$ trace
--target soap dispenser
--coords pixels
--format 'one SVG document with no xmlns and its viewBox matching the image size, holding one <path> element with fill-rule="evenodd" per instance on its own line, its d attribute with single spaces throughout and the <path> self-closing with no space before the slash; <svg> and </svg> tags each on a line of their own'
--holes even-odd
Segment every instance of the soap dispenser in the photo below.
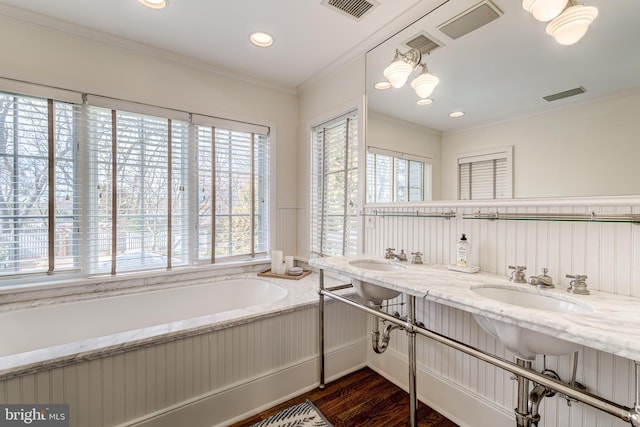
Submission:
<svg viewBox="0 0 640 427">
<path fill-rule="evenodd" d="M 459 267 L 469 267 L 471 264 L 470 254 L 471 256 L 470 245 L 466 237 L 466 234 L 463 233 L 457 245 L 457 249 L 456 264 Z"/>
</svg>

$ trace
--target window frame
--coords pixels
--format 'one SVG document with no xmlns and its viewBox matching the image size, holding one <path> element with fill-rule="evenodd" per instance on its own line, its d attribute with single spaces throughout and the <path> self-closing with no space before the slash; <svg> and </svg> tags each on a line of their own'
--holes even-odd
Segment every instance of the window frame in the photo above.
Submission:
<svg viewBox="0 0 640 427">
<path fill-rule="evenodd" d="M 370 146 L 368 146 L 366 152 L 366 204 L 414 203 L 432 201 L 433 189 L 433 158 L 428 156 L 422 156 L 406 153 Z M 376 196 L 377 192 L 377 167 L 379 155 L 391 158 L 391 167 L 389 175 L 391 201 L 378 201 Z M 421 195 L 420 200 L 412 200 L 411 195 L 410 168 L 411 162 L 418 162 L 422 164 L 420 191 Z M 399 188 L 397 176 L 398 176 L 399 161 L 405 161 L 408 167 L 406 175 L 407 182 L 406 191 L 406 200 L 400 200 Z M 371 179 L 374 181 L 373 200 L 369 198 Z M 371 156 L 373 159 L 373 167 L 369 164 Z M 425 173 L 428 165 L 429 173 Z M 368 174 L 372 171 L 373 177 Z"/>
</svg>

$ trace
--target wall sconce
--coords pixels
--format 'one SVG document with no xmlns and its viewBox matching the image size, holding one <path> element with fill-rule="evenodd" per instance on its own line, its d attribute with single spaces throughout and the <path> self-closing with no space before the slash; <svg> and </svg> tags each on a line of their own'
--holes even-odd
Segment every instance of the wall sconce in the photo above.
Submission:
<svg viewBox="0 0 640 427">
<path fill-rule="evenodd" d="M 401 53 L 397 48 L 396 53 L 394 58 L 390 65 L 386 67 L 383 73 L 390 83 L 393 88 L 401 88 L 406 82 L 410 74 L 417 66 L 421 62 L 422 55 L 420 51 L 414 48 L 405 54 Z"/>
<path fill-rule="evenodd" d="M 533 15 L 537 20 L 545 22 L 550 21 L 546 28 L 546 32 L 553 37 L 559 44 L 566 45 L 572 45 L 581 39 L 586 33 L 591 23 L 594 21 L 598 14 L 597 8 L 577 3 L 573 0 L 523 0 L 522 7 Z"/>
<path fill-rule="evenodd" d="M 429 97 L 439 82 L 438 78 L 429 72 L 426 64 L 419 64 L 422 58 L 422 54 L 418 49 L 412 48 L 405 55 L 397 49 L 393 60 L 390 65 L 386 67 L 383 73 L 393 88 L 402 88 L 407 81 L 410 74 L 420 65 L 422 69 L 421 73 L 412 81 L 411 85 L 420 99 L 424 99 Z"/>
</svg>

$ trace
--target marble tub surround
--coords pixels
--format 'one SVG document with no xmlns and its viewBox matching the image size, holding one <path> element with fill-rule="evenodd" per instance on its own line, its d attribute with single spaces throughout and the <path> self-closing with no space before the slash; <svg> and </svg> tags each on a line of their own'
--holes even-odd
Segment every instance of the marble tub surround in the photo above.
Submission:
<svg viewBox="0 0 640 427">
<path fill-rule="evenodd" d="M 540 290 L 528 284 L 516 284 L 509 282 L 508 277 L 482 272 L 467 274 L 448 270 L 446 265 L 415 265 L 404 263 L 405 269 L 398 271 L 375 271 L 355 267 L 349 262 L 360 259 L 385 259 L 378 255 L 358 255 L 315 259 L 309 262 L 312 266 L 336 274 L 341 274 L 359 280 L 365 281 L 472 313 L 515 325 L 609 353 L 634 360 L 640 360 L 640 299 L 595 291 L 591 291 L 591 295 L 574 295 L 566 292 L 569 280 L 556 283 L 556 289 Z M 478 295 L 472 288 L 492 285 L 504 286 L 527 292 L 550 296 L 578 304 L 586 308 L 585 312 L 573 313 L 543 311 L 500 302 Z"/>
<path fill-rule="evenodd" d="M 65 344 L 0 357 L 0 380 L 83 361 L 120 353 L 133 349 L 146 347 L 187 337 L 198 335 L 247 323 L 259 318 L 278 315 L 292 311 L 304 309 L 318 304 L 318 275 L 314 274 L 297 281 L 257 277 L 254 272 L 229 275 L 222 275 L 213 278 L 178 282 L 164 284 L 160 289 L 202 285 L 207 282 L 218 282 L 236 279 L 254 279 L 274 283 L 286 290 L 286 296 L 272 303 L 255 305 L 214 314 L 195 317 L 104 336 L 86 339 Z M 46 300 L 46 305 L 61 304 L 85 300 L 88 294 L 64 295 Z M 31 308 L 28 301 L 2 305 L 2 310 L 25 309 L 25 305 L 30 306 L 26 310 L 37 310 L 43 302 L 34 301 Z M 131 289 L 125 290 L 117 289 L 112 291 L 93 294 L 94 298 L 105 298 L 126 295 L 122 292 L 131 293 Z M 344 280 L 326 277 L 325 281 L 330 286 L 344 283 Z M 138 288 L 138 293 L 151 292 L 160 288 L 149 289 L 145 288 L 143 292 Z M 43 333 L 64 333 L 64 331 L 48 331 L 43 329 Z M 347 289 L 342 294 L 351 294 L 353 290 Z"/>
</svg>

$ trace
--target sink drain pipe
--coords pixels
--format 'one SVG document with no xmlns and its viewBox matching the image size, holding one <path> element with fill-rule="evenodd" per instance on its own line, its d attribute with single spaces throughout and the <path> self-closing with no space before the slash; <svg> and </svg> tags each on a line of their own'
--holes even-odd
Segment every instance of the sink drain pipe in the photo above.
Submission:
<svg viewBox="0 0 640 427">
<path fill-rule="evenodd" d="M 320 268 L 319 311 L 319 325 L 320 381 L 319 388 L 325 388 L 324 343 L 324 296 L 329 297 L 400 326 L 406 330 L 409 337 L 409 357 L 410 381 L 409 385 L 411 400 L 411 427 L 416 426 L 415 421 L 417 403 L 415 385 L 416 370 L 415 347 L 415 335 L 419 334 L 469 355 L 531 381 L 546 388 L 557 392 L 628 422 L 634 427 L 640 427 L 640 362 L 635 361 L 635 396 L 636 400 L 632 409 L 606 399 L 577 389 L 560 381 L 520 365 L 498 357 L 417 325 L 415 317 L 415 297 L 409 295 L 408 314 L 406 321 L 364 305 L 359 302 L 333 292 L 351 287 L 351 284 L 324 289 L 324 270 Z"/>
</svg>

